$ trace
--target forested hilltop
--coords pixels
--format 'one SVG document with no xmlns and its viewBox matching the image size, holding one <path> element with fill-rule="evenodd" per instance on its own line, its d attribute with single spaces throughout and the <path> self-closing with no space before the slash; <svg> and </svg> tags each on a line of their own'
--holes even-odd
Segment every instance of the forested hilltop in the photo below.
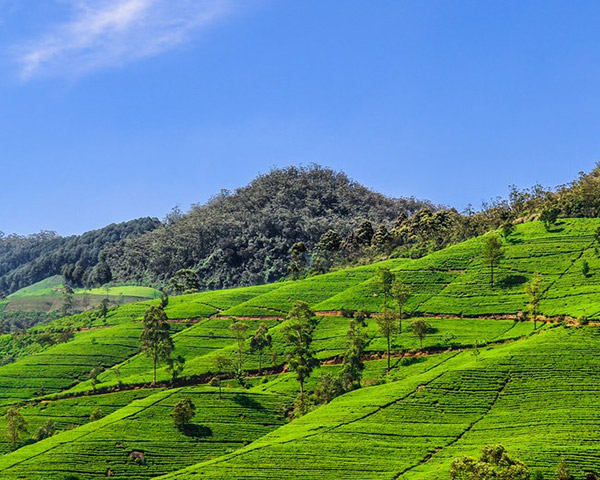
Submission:
<svg viewBox="0 0 600 480">
<path fill-rule="evenodd" d="M 26 236 L 16 235 L 4 236 L 0 231 L 0 293 L 8 294 L 54 275 L 64 275 L 66 280 L 77 286 L 101 285 L 111 280 L 111 275 L 101 254 L 106 248 L 124 239 L 136 236 L 156 228 L 161 224 L 157 219 L 141 218 L 136 220 L 111 225 L 76 236 L 62 237 L 53 232 L 42 232 Z"/>
<path fill-rule="evenodd" d="M 329 229 L 341 236 L 349 234 L 365 220 L 374 224 L 392 222 L 400 216 L 404 217 L 424 208 L 433 208 L 429 202 L 408 198 L 393 199 L 372 191 L 348 178 L 344 173 L 314 165 L 308 168 L 294 167 L 274 170 L 258 177 L 247 186 L 232 192 L 223 191 L 204 205 L 194 206 L 189 213 L 170 215 L 163 226 L 142 236 L 124 240 L 108 250 L 106 258 L 114 279 L 122 281 L 159 282 L 170 278 L 181 268 L 191 268 L 198 272 L 201 289 L 209 289 L 260 284 L 275 281 L 288 274 L 291 247 L 298 242 L 312 248 Z"/>
<path fill-rule="evenodd" d="M 526 190 L 511 189 L 508 198 L 495 200 L 476 211 L 469 208 L 462 212 L 412 198 L 390 198 L 372 191 L 349 178 L 343 173 L 316 165 L 308 167 L 291 167 L 273 170 L 258 177 L 247 186 L 233 192 L 223 191 L 203 205 L 195 205 L 186 213 L 176 209 L 161 222 L 154 218 L 145 218 L 106 227 L 80 236 L 61 237 L 50 231 L 28 236 L 9 235 L 0 239 L 0 293 L 8 294 L 53 275 L 63 275 L 65 282 L 75 287 L 96 287 L 112 282 L 116 284 L 127 282 L 162 287 L 181 269 L 193 269 L 199 278 L 193 289 L 202 290 L 269 283 L 287 277 L 296 278 L 326 272 L 330 269 L 400 257 L 419 258 L 427 254 L 498 228 L 508 233 L 519 223 L 536 218 L 552 224 L 558 217 L 593 218 L 600 216 L 600 167 L 581 174 L 576 180 L 553 189 L 538 185 Z"/>
</svg>

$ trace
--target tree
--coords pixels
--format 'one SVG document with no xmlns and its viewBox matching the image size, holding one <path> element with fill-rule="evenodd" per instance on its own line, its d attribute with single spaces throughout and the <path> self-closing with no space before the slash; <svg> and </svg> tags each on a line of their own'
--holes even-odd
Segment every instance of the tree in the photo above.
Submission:
<svg viewBox="0 0 600 480">
<path fill-rule="evenodd" d="M 483 264 L 490 268 L 490 284 L 492 289 L 494 286 L 494 268 L 499 266 L 501 261 L 504 257 L 504 253 L 501 240 L 495 235 L 490 235 L 484 239 L 483 243 L 482 254 Z"/>
<path fill-rule="evenodd" d="M 420 349 L 423 350 L 423 340 L 431 328 L 430 324 L 429 324 L 423 319 L 419 318 L 412 321 L 411 324 L 411 328 L 414 334 L 419 338 L 420 342 Z"/>
<path fill-rule="evenodd" d="M 564 458 L 561 458 L 561 459 L 557 467 L 557 476 L 558 480 L 571 480 L 573 479 L 572 475 L 571 475 L 567 464 Z"/>
<path fill-rule="evenodd" d="M 313 273 L 325 273 L 330 269 L 332 261 L 332 255 L 340 249 L 341 240 L 336 231 L 331 229 L 324 233 L 321 237 L 314 249 L 311 269 Z"/>
<path fill-rule="evenodd" d="M 174 291 L 177 294 L 197 292 L 200 288 L 198 275 L 193 269 L 180 269 L 171 277 L 168 283 L 170 289 Z"/>
<path fill-rule="evenodd" d="M 391 366 L 390 360 L 391 354 L 391 336 L 397 332 L 397 324 L 394 317 L 389 309 L 386 307 L 381 314 L 376 317 L 376 321 L 378 325 L 379 331 L 387 340 L 387 372 L 389 373 Z"/>
<path fill-rule="evenodd" d="M 374 232 L 371 222 L 367 220 L 363 220 L 354 233 L 355 233 L 355 237 L 359 245 L 366 246 L 370 246 L 371 242 Z"/>
<path fill-rule="evenodd" d="M 180 430 L 184 430 L 190 423 L 191 419 L 194 417 L 196 408 L 192 401 L 189 397 L 186 397 L 176 403 L 171 413 L 175 427 Z"/>
<path fill-rule="evenodd" d="M 492 445 L 483 447 L 479 460 L 467 456 L 454 459 L 451 464 L 450 469 L 450 480 L 497 480 L 501 479 L 510 480 L 530 480 L 530 473 L 523 463 L 517 459 L 511 457 L 502 445 Z"/>
<path fill-rule="evenodd" d="M 178 355 L 175 359 L 169 359 L 168 369 L 171 373 L 172 381 L 172 385 L 175 385 L 178 378 L 183 371 L 185 367 L 185 359 L 182 355 Z"/>
<path fill-rule="evenodd" d="M 391 272 L 389 268 L 385 267 L 378 267 L 377 271 L 376 280 L 377 285 L 379 292 L 383 298 L 383 308 L 387 309 L 389 300 L 391 296 L 395 275 Z"/>
<path fill-rule="evenodd" d="M 265 349 L 270 348 L 272 344 L 272 339 L 268 332 L 268 328 L 267 323 L 261 322 L 258 327 L 256 331 L 250 340 L 250 350 L 258 355 L 259 367 L 259 374 L 262 374 L 262 357 Z"/>
<path fill-rule="evenodd" d="M 581 271 L 583 275 L 583 276 L 587 277 L 589 275 L 590 271 L 590 269 L 588 261 L 584 259 L 582 262 L 581 267 Z"/>
<path fill-rule="evenodd" d="M 18 409 L 14 408 L 10 408 L 7 412 L 4 417 L 6 424 L 6 434 L 12 448 L 14 449 L 19 441 L 22 434 L 28 433 L 28 426 L 27 422 Z"/>
<path fill-rule="evenodd" d="M 559 209 L 555 207 L 549 207 L 544 209 L 540 215 L 540 219 L 544 224 L 546 230 L 549 231 L 552 225 L 555 225 L 558 218 L 559 213 Z"/>
<path fill-rule="evenodd" d="M 310 376 L 313 370 L 319 363 L 310 348 L 312 341 L 312 332 L 315 325 L 313 320 L 314 314 L 306 302 L 300 301 L 296 301 L 288 316 L 289 323 L 284 329 L 286 343 L 289 347 L 287 357 L 290 368 L 296 372 L 296 378 L 300 386 L 300 399 L 303 403 L 304 395 L 304 383 Z"/>
<path fill-rule="evenodd" d="M 222 397 L 222 381 L 223 377 L 230 373 L 233 365 L 231 358 L 223 354 L 219 353 L 215 355 L 213 361 L 213 365 L 217 372 L 217 376 L 215 377 L 217 385 L 215 385 L 219 387 L 219 399 L 223 398 Z"/>
<path fill-rule="evenodd" d="M 402 333 L 402 319 L 404 314 L 403 310 L 406 303 L 411 296 L 411 292 L 408 286 L 397 277 L 393 280 L 392 291 L 392 295 L 397 302 L 398 310 L 399 317 L 398 328 L 399 333 Z"/>
<path fill-rule="evenodd" d="M 108 297 L 104 297 L 100 303 L 100 313 L 102 317 L 106 320 L 108 312 L 108 309 L 109 301 Z"/>
<path fill-rule="evenodd" d="M 95 408 L 91 413 L 89 419 L 90 422 L 93 422 L 98 420 L 104 417 L 104 411 L 100 408 Z"/>
<path fill-rule="evenodd" d="M 66 316 L 72 313 L 73 305 L 73 299 L 74 291 L 69 285 L 65 285 L 63 292 L 63 304 L 61 310 L 61 315 Z"/>
<path fill-rule="evenodd" d="M 374 234 L 372 238 L 371 242 L 373 246 L 379 249 L 383 249 L 387 246 L 390 241 L 391 236 L 385 225 L 381 225 Z"/>
<path fill-rule="evenodd" d="M 536 273 L 531 281 L 527 284 L 526 284 L 524 289 L 528 299 L 527 309 L 529 316 L 533 319 L 534 323 L 534 331 L 536 328 L 536 324 L 539 313 L 539 304 L 541 300 L 543 292 L 542 289 L 542 278 L 540 274 Z"/>
<path fill-rule="evenodd" d="M 36 431 L 34 436 L 36 441 L 40 441 L 50 437 L 54 435 L 55 431 L 55 425 L 54 421 L 50 419 L 43 425 L 39 427 Z"/>
<path fill-rule="evenodd" d="M 515 229 L 515 227 L 513 223 L 509 220 L 502 224 L 501 231 L 502 236 L 507 240 L 508 240 L 510 236 L 514 233 Z"/>
<path fill-rule="evenodd" d="M 325 373 L 318 378 L 317 384 L 310 398 L 312 404 L 319 405 L 327 404 L 336 397 L 344 393 L 343 380 L 336 376 L 330 373 Z"/>
<path fill-rule="evenodd" d="M 141 348 L 153 362 L 153 385 L 156 385 L 156 373 L 159 360 L 167 361 L 170 357 L 170 355 L 173 350 L 173 342 L 170 335 L 170 327 L 168 323 L 166 314 L 160 306 L 152 306 L 144 313 L 143 325 L 143 329 L 140 336 Z"/>
<path fill-rule="evenodd" d="M 288 270 L 290 274 L 293 279 L 299 279 L 305 271 L 306 265 L 306 256 L 307 248 L 303 242 L 297 242 L 291 247 L 290 252 L 290 264 Z"/>
<path fill-rule="evenodd" d="M 362 375 L 364 368 L 364 364 L 362 359 L 367 338 L 359 323 L 351 319 L 346 337 L 345 351 L 343 355 L 341 377 L 344 390 L 349 391 L 360 387 Z"/>
<path fill-rule="evenodd" d="M 240 375 L 243 370 L 243 351 L 246 338 L 249 327 L 247 324 L 240 322 L 236 322 L 228 327 L 230 334 L 237 342 L 237 354 L 238 358 L 237 371 Z"/>
</svg>

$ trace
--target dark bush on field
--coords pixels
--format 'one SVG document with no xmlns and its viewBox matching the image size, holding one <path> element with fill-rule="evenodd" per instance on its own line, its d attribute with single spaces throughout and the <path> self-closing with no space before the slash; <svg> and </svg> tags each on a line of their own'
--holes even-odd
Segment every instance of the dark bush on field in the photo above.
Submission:
<svg viewBox="0 0 600 480">
<path fill-rule="evenodd" d="M 589 319 L 587 316 L 583 315 L 581 315 L 577 320 L 580 325 L 584 326 L 589 324 Z"/>
<path fill-rule="evenodd" d="M 356 312 L 353 310 L 346 309 L 342 309 L 340 312 L 343 317 L 348 318 L 354 318 L 354 316 Z"/>
</svg>

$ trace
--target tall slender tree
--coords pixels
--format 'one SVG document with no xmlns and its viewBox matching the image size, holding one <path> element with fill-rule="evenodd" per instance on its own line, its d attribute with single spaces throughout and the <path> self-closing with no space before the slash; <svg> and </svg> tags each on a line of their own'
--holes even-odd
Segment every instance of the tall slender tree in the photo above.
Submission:
<svg viewBox="0 0 600 480">
<path fill-rule="evenodd" d="M 344 390 L 348 391 L 356 388 L 360 388 L 362 375 L 364 368 L 363 356 L 367 338 L 360 324 L 354 320 L 351 319 L 346 337 L 345 351 L 343 355 L 341 378 Z"/>
<path fill-rule="evenodd" d="M 381 314 L 377 316 L 376 321 L 378 325 L 379 331 L 387 340 L 387 372 L 389 373 L 391 366 L 390 358 L 391 356 L 391 336 L 397 332 L 397 324 L 393 314 L 386 306 L 384 308 Z"/>
<path fill-rule="evenodd" d="M 534 331 L 537 327 L 537 321 L 539 314 L 539 305 L 543 294 L 542 287 L 542 278 L 540 274 L 536 273 L 533 278 L 529 283 L 525 285 L 525 292 L 528 298 L 527 311 L 530 317 L 534 322 Z"/>
<path fill-rule="evenodd" d="M 319 363 L 311 349 L 312 338 L 312 334 L 315 324 L 314 319 L 314 314 L 306 302 L 300 301 L 296 301 L 288 316 L 289 322 L 288 326 L 284 328 L 286 343 L 289 348 L 287 358 L 289 365 L 296 373 L 296 377 L 300 386 L 300 400 L 303 401 L 304 397 L 304 383 L 310 376 L 313 370 Z"/>
<path fill-rule="evenodd" d="M 494 269 L 499 266 L 502 259 L 504 259 L 504 252 L 501 239 L 496 235 L 490 235 L 484 239 L 481 254 L 482 252 L 482 263 L 490 269 L 490 283 L 492 289 L 494 286 Z"/>
<path fill-rule="evenodd" d="M 153 385 L 156 385 L 156 380 L 157 366 L 159 361 L 168 361 L 173 350 L 173 343 L 170 333 L 170 327 L 168 323 L 166 314 L 161 306 L 152 306 L 144 313 L 143 328 L 140 336 L 141 348 L 152 360 L 153 364 Z"/>
<path fill-rule="evenodd" d="M 251 351 L 257 353 L 259 362 L 259 374 L 263 373 L 262 372 L 262 357 L 265 349 L 270 348 L 272 344 L 272 340 L 270 335 L 268 333 L 268 325 L 262 321 L 254 334 L 250 340 L 250 347 Z"/>
<path fill-rule="evenodd" d="M 237 371 L 240 376 L 243 369 L 243 359 L 244 347 L 249 327 L 247 324 L 238 321 L 234 323 L 228 327 L 230 334 L 236 341 L 237 345 Z"/>
<path fill-rule="evenodd" d="M 402 333 L 402 321 L 404 313 L 404 308 L 407 302 L 411 296 L 411 292 L 409 288 L 400 278 L 396 277 L 393 282 L 392 289 L 392 295 L 397 303 L 399 319 L 398 324 L 398 329 L 399 333 Z"/>
</svg>

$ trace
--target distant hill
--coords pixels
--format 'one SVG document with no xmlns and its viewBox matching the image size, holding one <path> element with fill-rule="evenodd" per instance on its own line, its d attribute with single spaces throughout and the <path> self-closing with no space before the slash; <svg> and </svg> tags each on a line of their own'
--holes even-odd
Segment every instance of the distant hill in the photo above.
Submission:
<svg viewBox="0 0 600 480">
<path fill-rule="evenodd" d="M 194 268 L 199 274 L 202 288 L 209 289 L 260 284 L 277 280 L 286 275 L 290 257 L 290 247 L 297 242 L 303 242 L 309 247 L 314 246 L 325 232 L 332 228 L 343 237 L 365 220 L 375 223 L 392 222 L 401 215 L 409 215 L 424 207 L 432 207 L 431 203 L 410 198 L 390 198 L 372 191 L 348 178 L 345 174 L 317 166 L 306 168 L 292 167 L 274 170 L 257 178 L 248 185 L 233 192 L 224 191 L 204 205 L 193 207 L 189 213 L 176 216 L 159 228 L 138 237 L 125 239 L 107 251 L 106 260 L 116 281 L 163 281 L 182 268 Z"/>
<path fill-rule="evenodd" d="M 110 273 L 101 262 L 101 252 L 108 247 L 124 239 L 134 237 L 157 228 L 161 224 L 157 219 L 141 218 L 136 220 L 111 225 L 76 236 L 62 237 L 53 232 L 42 232 L 28 236 L 14 235 L 0 237 L 0 293 L 9 294 L 55 275 L 65 275 L 73 285 L 78 286 L 102 284 L 111 280 Z"/>
</svg>

